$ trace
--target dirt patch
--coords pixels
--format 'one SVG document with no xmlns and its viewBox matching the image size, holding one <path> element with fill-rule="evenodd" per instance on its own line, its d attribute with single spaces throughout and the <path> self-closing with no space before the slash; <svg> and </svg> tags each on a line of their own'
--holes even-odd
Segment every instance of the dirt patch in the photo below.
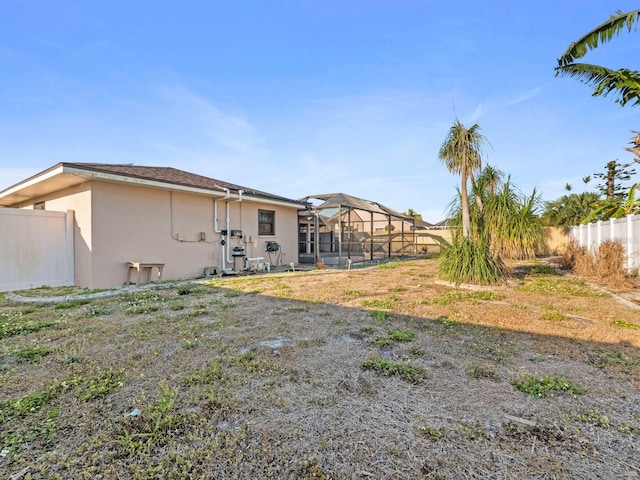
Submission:
<svg viewBox="0 0 640 480">
<path fill-rule="evenodd" d="M 225 279 L 156 291 L 130 292 L 118 297 L 44 305 L 3 303 L 0 309 L 0 468 L 6 476 L 17 474 L 34 478 L 389 478 L 639 478 L 640 380 L 640 312 L 611 294 L 537 263 L 514 265 L 514 281 L 500 288 L 471 290 L 435 283 L 437 260 L 414 260 L 349 271 L 327 270 Z M 634 296 L 634 289 L 617 293 Z"/>
</svg>

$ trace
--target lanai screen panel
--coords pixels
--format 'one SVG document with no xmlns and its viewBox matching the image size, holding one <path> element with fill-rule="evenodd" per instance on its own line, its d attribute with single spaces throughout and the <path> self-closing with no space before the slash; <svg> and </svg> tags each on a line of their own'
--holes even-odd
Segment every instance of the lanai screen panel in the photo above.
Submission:
<svg viewBox="0 0 640 480">
<path fill-rule="evenodd" d="M 376 203 L 343 194 L 329 194 L 305 198 L 304 201 L 310 203 L 309 211 L 314 219 L 313 234 L 300 239 L 301 244 L 300 251 L 315 251 L 315 259 L 321 259 L 329 265 L 345 265 L 350 262 L 355 263 L 411 254 L 415 254 L 414 230 L 415 226 L 412 218 L 389 209 Z M 323 201 L 318 205 L 311 204 L 310 199 Z M 307 231 L 311 227 L 308 223 L 301 230 Z M 309 247 L 310 237 L 314 242 L 314 247 Z"/>
</svg>

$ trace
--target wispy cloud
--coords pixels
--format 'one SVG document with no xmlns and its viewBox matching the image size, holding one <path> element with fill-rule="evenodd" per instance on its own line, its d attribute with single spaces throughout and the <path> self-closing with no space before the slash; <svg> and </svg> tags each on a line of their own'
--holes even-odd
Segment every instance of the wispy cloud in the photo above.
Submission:
<svg viewBox="0 0 640 480">
<path fill-rule="evenodd" d="M 182 86 L 162 88 L 160 92 L 164 98 L 173 102 L 179 108 L 186 109 L 185 113 L 203 126 L 203 133 L 225 146 L 242 153 L 255 152 L 258 145 L 264 142 L 264 138 L 251 123 L 244 118 L 241 114 L 225 112 L 219 108 L 210 101 Z"/>
<path fill-rule="evenodd" d="M 543 87 L 537 87 L 510 97 L 499 97 L 483 101 L 476 106 L 468 121 L 474 123 L 489 112 L 496 111 L 519 104 L 537 96 L 541 93 Z"/>
</svg>

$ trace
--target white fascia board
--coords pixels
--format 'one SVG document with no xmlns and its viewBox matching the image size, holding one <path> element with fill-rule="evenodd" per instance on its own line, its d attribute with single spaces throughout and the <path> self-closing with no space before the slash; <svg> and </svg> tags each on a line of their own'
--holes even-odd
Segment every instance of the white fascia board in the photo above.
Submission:
<svg viewBox="0 0 640 480">
<path fill-rule="evenodd" d="M 59 167 L 43 173 L 42 175 L 38 175 L 15 185 L 4 191 L 2 196 L 7 196 L 34 185 L 63 173 L 64 171 L 63 166 L 59 166 Z"/>
</svg>

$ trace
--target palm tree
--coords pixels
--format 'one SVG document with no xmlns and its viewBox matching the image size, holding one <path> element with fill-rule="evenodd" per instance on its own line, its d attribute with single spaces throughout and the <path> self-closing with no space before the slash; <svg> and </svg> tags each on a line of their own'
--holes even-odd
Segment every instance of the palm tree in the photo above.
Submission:
<svg viewBox="0 0 640 480">
<path fill-rule="evenodd" d="M 610 93 L 619 96 L 615 101 L 623 106 L 629 102 L 634 106 L 640 104 L 640 72 L 623 68 L 615 70 L 596 65 L 574 62 L 578 59 L 583 57 L 588 51 L 597 47 L 601 43 L 607 42 L 624 29 L 631 31 L 635 23 L 640 22 L 640 9 L 625 13 L 618 11 L 605 22 L 598 26 L 576 41 L 571 44 L 567 50 L 558 61 L 558 65 L 555 70 L 557 76 L 566 76 L 575 77 L 588 85 L 593 86 L 593 96 L 606 96 Z"/>
<path fill-rule="evenodd" d="M 537 214 L 540 204 L 540 197 L 535 189 L 530 196 L 524 195 L 513 185 L 509 176 L 503 181 L 504 173 L 488 164 L 478 176 L 470 197 L 471 237 L 475 239 L 481 239 L 487 242 L 492 253 L 498 257 L 514 259 L 534 258 L 537 247 L 543 243 L 544 232 L 541 220 Z M 461 204 L 459 194 L 450 205 L 450 213 L 449 224 L 455 227 L 461 225 Z"/>
<path fill-rule="evenodd" d="M 541 217 L 544 224 L 548 226 L 571 226 L 581 224 L 597 203 L 600 197 L 599 193 L 591 192 L 583 192 L 578 194 L 574 193 L 565 195 L 554 201 L 546 202 L 544 210 Z"/>
<path fill-rule="evenodd" d="M 467 188 L 468 179 L 473 177 L 474 173 L 479 172 L 482 166 L 481 153 L 481 147 L 488 140 L 479 132 L 480 128 L 478 124 L 474 124 L 468 129 L 457 119 L 456 119 L 439 151 L 439 159 L 444 162 L 449 172 L 461 175 L 461 189 L 460 189 L 462 209 L 462 232 L 463 238 L 468 238 L 470 229 L 470 223 L 469 204 Z"/>
</svg>

